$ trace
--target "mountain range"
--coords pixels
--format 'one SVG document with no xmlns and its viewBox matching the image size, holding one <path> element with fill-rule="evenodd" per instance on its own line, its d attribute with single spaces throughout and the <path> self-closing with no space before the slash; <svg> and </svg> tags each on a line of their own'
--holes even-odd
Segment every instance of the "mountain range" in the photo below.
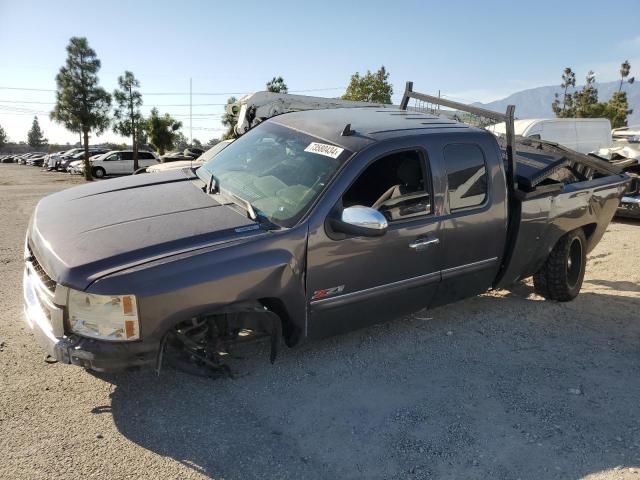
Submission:
<svg viewBox="0 0 640 480">
<path fill-rule="evenodd" d="M 560 86 L 544 86 L 520 91 L 502 99 L 486 103 L 476 103 L 476 105 L 492 110 L 502 112 L 506 110 L 507 105 L 512 104 L 516 105 L 515 114 L 517 118 L 553 118 L 554 116 L 551 106 L 555 93 L 562 95 L 562 90 Z M 628 117 L 628 125 L 640 124 L 640 82 L 629 85 L 625 83 L 623 88 L 627 93 L 629 107 L 635 111 Z M 598 91 L 598 98 L 600 102 L 607 101 L 619 87 L 619 81 L 596 83 Z M 577 85 L 577 90 L 583 87 Z"/>
</svg>

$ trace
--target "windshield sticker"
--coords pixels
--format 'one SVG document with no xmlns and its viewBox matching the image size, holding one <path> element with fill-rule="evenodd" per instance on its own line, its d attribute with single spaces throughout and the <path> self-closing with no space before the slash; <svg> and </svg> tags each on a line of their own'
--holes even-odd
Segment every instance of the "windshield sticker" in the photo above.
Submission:
<svg viewBox="0 0 640 480">
<path fill-rule="evenodd" d="M 312 142 L 305 148 L 305 152 L 309 152 L 318 154 L 330 157 L 335 159 L 345 150 L 339 147 L 327 144 Z"/>
</svg>

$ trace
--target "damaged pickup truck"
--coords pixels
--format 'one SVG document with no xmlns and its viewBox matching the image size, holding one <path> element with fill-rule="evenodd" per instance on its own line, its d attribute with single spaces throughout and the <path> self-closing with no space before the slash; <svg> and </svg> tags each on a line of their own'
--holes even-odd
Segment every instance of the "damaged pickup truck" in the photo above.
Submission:
<svg viewBox="0 0 640 480">
<path fill-rule="evenodd" d="M 145 366 L 159 368 L 170 351 L 199 366 L 221 369 L 224 357 L 239 343 L 265 336 L 273 361 L 282 343 L 291 347 L 306 339 L 335 334 L 468 297 L 533 276 L 536 292 L 548 299 L 567 302 L 579 294 L 586 266 L 586 254 L 600 241 L 630 179 L 608 163 L 533 139 L 517 141 L 513 134 L 513 106 L 502 114 L 417 93 L 408 84 L 400 109 L 346 108 L 288 113 L 263 121 L 199 168 L 133 176 L 75 187 L 50 195 L 36 207 L 27 234 L 25 248 L 24 295 L 26 319 L 41 346 L 52 359 L 99 371 Z M 407 110 L 410 99 L 435 103 L 508 123 L 506 138 L 499 139 L 485 130 L 437 116 Z"/>
</svg>

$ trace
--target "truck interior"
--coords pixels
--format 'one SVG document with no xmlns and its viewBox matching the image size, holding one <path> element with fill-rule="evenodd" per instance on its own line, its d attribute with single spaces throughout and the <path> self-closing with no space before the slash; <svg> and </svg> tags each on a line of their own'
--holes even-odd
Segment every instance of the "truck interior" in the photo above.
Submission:
<svg viewBox="0 0 640 480">
<path fill-rule="evenodd" d="M 431 212 L 430 189 L 430 182 L 425 160 L 421 152 L 413 149 L 389 155 L 375 161 L 361 174 L 344 195 L 342 200 L 344 207 L 359 205 L 375 208 L 385 215 L 388 221 L 393 221 Z"/>
</svg>

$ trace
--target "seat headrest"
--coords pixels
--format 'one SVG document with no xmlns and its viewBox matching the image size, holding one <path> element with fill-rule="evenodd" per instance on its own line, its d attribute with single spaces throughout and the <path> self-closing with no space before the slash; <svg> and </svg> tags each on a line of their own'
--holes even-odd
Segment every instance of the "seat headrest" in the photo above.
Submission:
<svg viewBox="0 0 640 480">
<path fill-rule="evenodd" d="M 414 158 L 404 158 L 398 168 L 397 175 L 403 184 L 408 185 L 419 185 L 421 181 L 422 177 L 422 170 L 418 160 Z"/>
</svg>

